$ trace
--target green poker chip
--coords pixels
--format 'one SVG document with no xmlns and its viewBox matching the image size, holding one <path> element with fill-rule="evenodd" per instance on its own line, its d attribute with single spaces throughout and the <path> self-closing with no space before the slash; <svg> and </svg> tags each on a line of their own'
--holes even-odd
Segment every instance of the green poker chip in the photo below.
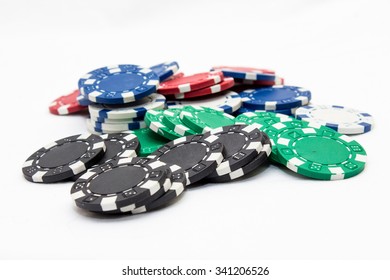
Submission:
<svg viewBox="0 0 390 280">
<path fill-rule="evenodd" d="M 276 146 L 276 144 L 281 134 L 287 131 L 292 131 L 296 129 L 301 129 L 311 127 L 319 129 L 329 129 L 325 127 L 318 124 L 305 122 L 292 118 L 286 119 L 281 119 L 281 121 L 272 123 L 268 122 L 268 119 L 264 119 L 264 123 L 267 125 L 262 130 L 270 137 L 272 145 L 272 152 L 270 158 L 275 161 L 280 163 Z M 273 119 L 274 122 L 277 119 Z"/>
<path fill-rule="evenodd" d="M 167 139 L 160 136 L 155 133 L 148 128 L 144 128 L 142 129 L 132 130 L 131 132 L 135 134 L 137 137 L 141 147 L 140 148 L 139 152 L 136 154 L 141 157 L 145 157 L 149 155 L 167 143 L 168 141 Z"/>
<path fill-rule="evenodd" d="M 162 121 L 164 117 L 163 110 L 148 110 L 145 115 L 144 120 L 147 126 L 154 132 L 170 140 L 174 140 L 178 138 L 183 137 L 171 129 L 164 125 L 163 121 Z"/>
<path fill-rule="evenodd" d="M 220 127 L 234 125 L 235 123 L 235 119 L 233 116 L 223 112 L 215 110 L 211 108 L 198 106 L 184 106 L 180 115 L 180 118 L 185 125 L 193 130 L 198 133 L 204 133 Z"/>
<path fill-rule="evenodd" d="M 162 120 L 162 121 L 167 127 L 171 129 L 178 134 L 182 136 L 185 136 L 197 134 L 197 133 L 188 127 L 184 125 L 180 118 L 180 115 L 182 111 L 180 108 L 173 108 L 171 109 L 167 109 L 163 111 L 164 116 Z"/>
<path fill-rule="evenodd" d="M 356 141 L 347 136 L 328 129 L 308 127 L 309 128 L 298 128 L 281 133 L 276 143 L 279 161 L 289 169 L 299 174 L 312 178 L 323 180 L 339 180 L 349 178 L 357 175 L 363 171 L 366 161 L 366 153 L 363 147 Z"/>
<path fill-rule="evenodd" d="M 263 126 L 264 127 L 274 124 L 283 120 L 288 120 L 293 118 L 290 116 L 278 113 L 268 112 L 258 112 L 254 111 L 256 112 L 247 112 L 239 115 L 235 118 L 235 122 L 238 124 L 250 124 L 257 123 L 261 125 L 260 129 L 261 131 Z"/>
</svg>

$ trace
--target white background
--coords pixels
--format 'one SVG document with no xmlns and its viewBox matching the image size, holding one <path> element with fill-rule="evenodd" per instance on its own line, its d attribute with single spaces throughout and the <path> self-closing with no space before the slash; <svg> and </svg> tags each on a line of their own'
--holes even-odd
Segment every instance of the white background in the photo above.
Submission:
<svg viewBox="0 0 390 280">
<path fill-rule="evenodd" d="M 12 1 L 0 0 L 1 160 L 0 259 L 223 259 L 354 259 L 390 259 L 389 152 L 389 89 L 390 41 L 388 29 L 390 25 L 388 1 L 175 1 Z M 149 66 L 168 60 L 177 60 L 186 74 L 209 70 L 212 65 L 233 65 L 272 68 L 285 78 L 287 84 L 306 87 L 312 91 L 312 103 L 345 105 L 367 111 L 375 117 L 376 125 L 372 132 L 353 137 L 365 147 L 368 154 L 368 162 L 363 173 L 353 178 L 341 181 L 319 181 L 303 178 L 285 169 L 271 165 L 241 180 L 226 184 L 208 184 L 188 190 L 174 205 L 157 212 L 135 216 L 105 217 L 94 216 L 76 208 L 69 194 L 71 183 L 33 184 L 24 179 L 21 170 L 24 160 L 37 149 L 54 140 L 86 131 L 84 116 L 55 116 L 48 113 L 48 105 L 54 99 L 75 89 L 79 77 L 90 70 L 107 65 L 126 63 Z"/>
</svg>

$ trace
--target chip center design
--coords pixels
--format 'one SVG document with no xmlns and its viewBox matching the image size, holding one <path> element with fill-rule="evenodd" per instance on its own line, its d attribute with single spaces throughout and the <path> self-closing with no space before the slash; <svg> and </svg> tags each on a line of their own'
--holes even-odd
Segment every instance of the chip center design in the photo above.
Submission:
<svg viewBox="0 0 390 280">
<path fill-rule="evenodd" d="M 43 155 L 39 161 L 39 165 L 44 168 L 52 168 L 65 165 L 79 159 L 81 156 L 87 152 L 88 146 L 85 142 L 79 141 L 81 142 L 75 142 L 65 143 L 61 145 L 53 147 L 50 151 Z"/>
<path fill-rule="evenodd" d="M 338 164 L 343 162 L 347 160 L 350 154 L 350 153 L 346 146 L 339 142 L 332 139 L 321 137 L 303 137 L 305 138 L 298 139 L 295 145 L 295 148 L 299 156 L 303 157 L 309 161 L 322 164 Z"/>
<path fill-rule="evenodd" d="M 100 81 L 99 86 L 100 89 L 105 91 L 112 92 L 129 91 L 142 84 L 144 80 L 142 76 L 140 75 L 129 73 L 121 73 L 116 75 L 108 76 L 107 78 Z"/>
<path fill-rule="evenodd" d="M 105 195 L 110 194 L 119 193 L 129 189 L 138 185 L 145 178 L 146 174 L 145 170 L 143 168 L 135 166 L 120 166 L 120 167 L 112 169 L 108 171 L 104 172 L 91 181 L 90 189 L 93 193 Z M 115 178 L 115 180 L 112 179 Z"/>
</svg>

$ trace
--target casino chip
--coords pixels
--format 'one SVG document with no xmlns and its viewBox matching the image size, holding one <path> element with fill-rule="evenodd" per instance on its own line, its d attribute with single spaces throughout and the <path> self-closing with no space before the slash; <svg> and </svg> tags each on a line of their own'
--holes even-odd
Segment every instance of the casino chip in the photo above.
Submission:
<svg viewBox="0 0 390 280">
<path fill-rule="evenodd" d="M 226 90 L 234 86 L 234 79 L 232 78 L 224 78 L 223 81 L 215 85 L 197 90 L 191 91 L 191 92 L 176 94 L 174 95 L 176 99 L 186 99 L 195 98 L 207 95 L 218 93 L 222 91 Z"/>
<path fill-rule="evenodd" d="M 296 110 L 300 107 L 288 109 L 274 110 L 255 110 L 249 109 L 245 107 L 241 107 L 236 113 L 237 114 L 242 114 L 248 112 L 270 112 L 280 114 L 291 115 L 295 115 Z"/>
<path fill-rule="evenodd" d="M 161 83 L 158 89 L 158 92 L 165 95 L 184 93 L 196 90 L 214 85 L 219 83 L 223 80 L 223 76 L 222 72 L 207 72 L 203 73 L 200 73 L 189 76 L 185 76 L 181 78 L 172 79 L 165 82 Z"/>
<path fill-rule="evenodd" d="M 171 175 L 170 179 L 166 179 L 171 181 L 171 185 L 167 184 L 164 184 L 164 189 L 165 193 L 160 197 L 153 201 L 143 206 L 137 208 L 131 211 L 132 214 L 147 212 L 158 209 L 166 205 L 171 202 L 183 193 L 185 189 L 187 180 L 188 174 L 182 170 L 180 166 L 174 165 L 170 165 Z"/>
<path fill-rule="evenodd" d="M 266 162 L 268 158 L 271 153 L 271 144 L 270 140 L 266 134 L 263 134 L 264 139 L 262 148 L 259 154 L 250 162 L 241 168 L 238 169 L 227 174 L 215 177 L 207 177 L 208 181 L 218 183 L 229 182 L 236 179 L 244 176 L 255 170 Z"/>
<path fill-rule="evenodd" d="M 153 131 L 158 134 L 168 139 L 173 140 L 181 137 L 182 136 L 166 126 L 163 122 L 164 115 L 163 110 L 156 111 L 154 110 L 150 110 L 146 113 L 145 118 L 145 122 L 148 127 Z"/>
<path fill-rule="evenodd" d="M 96 122 L 111 124 L 126 123 L 130 123 L 139 122 L 144 120 L 144 117 L 133 118 L 117 119 L 110 119 L 93 116 L 91 116 L 91 121 Z"/>
<path fill-rule="evenodd" d="M 87 129 L 90 133 L 94 133 L 95 135 L 95 132 L 100 133 L 118 133 L 136 129 L 145 128 L 147 124 L 143 121 L 138 122 L 134 123 L 122 123 L 112 124 L 93 122 L 89 119 L 87 119 L 86 122 Z"/>
<path fill-rule="evenodd" d="M 217 110 L 223 111 L 226 113 L 232 113 L 236 111 L 240 108 L 242 103 L 241 98 L 239 94 L 233 91 L 228 90 L 214 95 L 209 96 L 205 96 L 198 98 L 194 98 L 190 100 L 168 100 L 167 103 L 168 108 L 181 108 L 185 106 L 190 106 L 188 105 L 197 106 L 208 107 Z"/>
<path fill-rule="evenodd" d="M 161 196 L 164 192 L 164 185 L 166 178 L 170 176 L 170 172 L 169 167 L 166 163 L 145 158 L 133 157 L 135 158 L 121 158 L 89 170 L 74 183 L 71 190 L 71 195 L 78 207 L 95 212 L 116 212 L 114 211 L 127 212 L 132 211 L 146 202 L 151 201 Z"/>
<path fill-rule="evenodd" d="M 192 135 L 179 138 L 168 143 L 151 154 L 149 157 L 154 159 L 172 164 L 176 164 L 184 169 L 184 171 L 188 173 L 187 181 L 187 185 L 194 183 L 208 176 L 216 169 L 223 159 L 222 150 L 223 152 L 223 144 L 220 142 L 218 137 L 214 135 Z"/>
<path fill-rule="evenodd" d="M 173 109 L 167 109 L 163 111 L 162 112 L 164 116 L 163 115 L 162 121 L 164 125 L 171 129 L 178 134 L 182 136 L 192 135 L 197 134 L 197 133 L 183 124 L 180 118 L 180 115 L 182 111 L 181 109 L 175 109 L 171 108 Z"/>
<path fill-rule="evenodd" d="M 211 69 L 217 71 L 222 71 L 225 77 L 231 77 L 235 79 L 255 80 L 260 81 L 266 81 L 273 82 L 277 80 L 278 78 L 273 70 L 261 69 L 247 67 L 243 67 L 221 66 L 215 66 Z"/>
<path fill-rule="evenodd" d="M 235 118 L 229 114 L 218 111 L 207 107 L 191 106 L 184 106 L 180 115 L 180 118 L 185 125 L 198 133 L 204 133 L 213 129 L 223 126 L 235 125 Z"/>
<path fill-rule="evenodd" d="M 144 121 L 137 121 L 126 123 L 104 123 L 92 121 L 89 118 L 89 120 L 94 127 L 99 130 L 114 131 L 118 131 L 118 132 L 143 128 L 147 127 Z"/>
<path fill-rule="evenodd" d="M 78 100 L 79 92 L 80 91 L 76 90 L 71 93 L 67 95 L 59 97 L 50 104 L 49 109 L 50 113 L 58 115 L 66 115 L 78 112 L 83 111 L 87 108 L 86 107 L 79 104 Z"/>
<path fill-rule="evenodd" d="M 159 85 L 159 78 L 155 72 L 150 69 L 141 67 L 137 65 L 117 65 L 100 68 L 90 72 L 82 77 L 78 82 L 80 93 L 88 98 L 91 102 L 106 104 L 121 104 L 133 102 L 154 93 Z"/>
<path fill-rule="evenodd" d="M 242 85 L 246 85 L 265 86 L 269 86 L 280 85 L 284 85 L 284 80 L 282 77 L 276 76 L 275 75 L 275 79 L 271 81 L 263 80 L 251 80 L 239 79 L 235 79 L 235 82 L 239 85 L 244 84 Z"/>
<path fill-rule="evenodd" d="M 319 129 L 322 128 L 327 129 L 320 125 L 313 123 L 303 122 L 294 118 L 288 119 L 281 119 L 274 118 L 270 119 L 258 119 L 257 122 L 265 125 L 263 131 L 270 137 L 272 145 L 272 150 L 271 159 L 277 162 L 279 162 L 278 154 L 276 144 L 281 134 L 287 131 L 291 131 L 293 133 L 295 129 L 299 129 L 310 128 L 310 127 Z"/>
<path fill-rule="evenodd" d="M 214 172 L 209 175 L 208 178 L 218 177 L 232 172 L 242 167 L 247 164 L 257 156 L 262 148 L 263 132 L 259 131 L 257 124 L 251 125 L 236 125 L 226 126 L 211 130 L 205 135 L 213 135 L 217 136 L 224 147 L 224 159 Z"/>
<path fill-rule="evenodd" d="M 134 118 L 143 117 L 147 110 L 152 110 L 163 109 L 165 106 L 165 96 L 158 94 L 152 94 L 140 100 L 133 102 L 129 104 L 117 105 L 113 105 L 95 104 L 88 106 L 91 117 L 97 117 L 109 119 L 117 119 Z"/>
<path fill-rule="evenodd" d="M 119 158 L 125 158 L 136 157 L 140 147 L 140 143 L 135 135 L 130 133 L 117 133 L 113 134 L 103 134 L 99 136 L 104 140 L 105 147 L 106 145 L 106 150 L 102 158 L 91 167 L 89 168 L 93 168 Z M 77 180 L 84 172 L 73 176 L 72 180 Z"/>
<path fill-rule="evenodd" d="M 153 71 L 158 75 L 159 79 L 160 82 L 164 81 L 168 79 L 174 75 L 178 70 L 179 69 L 179 65 L 178 63 L 174 61 L 169 61 L 171 62 L 166 62 L 152 66 L 149 68 Z"/>
<path fill-rule="evenodd" d="M 87 98 L 80 93 L 78 89 L 77 92 L 80 94 L 77 97 L 77 101 L 79 104 L 80 105 L 86 107 L 92 104 L 92 102 L 87 99 L 89 98 Z"/>
<path fill-rule="evenodd" d="M 56 182 L 71 178 L 73 176 L 79 174 L 93 165 L 103 156 L 106 148 L 103 140 L 100 136 L 88 134 L 70 136 L 59 140 L 58 140 L 47 145 L 37 151 L 28 158 L 24 164 L 22 169 L 24 176 L 28 181 L 35 182 L 49 183 Z"/>
<path fill-rule="evenodd" d="M 311 98 L 311 92 L 305 89 L 299 87 L 287 86 L 274 86 L 272 87 L 268 87 L 250 90 L 246 90 L 240 93 L 244 107 L 254 110 L 273 110 L 290 109 L 295 107 L 299 107 L 308 104 Z"/>
<path fill-rule="evenodd" d="M 363 147 L 356 141 L 345 135 L 341 134 L 329 129 L 304 128 L 302 129 L 295 129 L 292 134 L 289 130 L 281 134 L 276 143 L 279 161 L 293 171 L 302 175 L 312 178 L 324 180 L 338 180 L 352 177 L 363 171 L 366 160 L 366 153 Z"/>
<path fill-rule="evenodd" d="M 333 106 L 323 105 L 311 105 L 309 106 L 305 106 L 298 109 L 297 108 L 296 115 L 297 118 L 307 122 L 315 122 L 333 129 L 340 133 L 345 134 L 358 134 L 365 133 L 371 130 L 374 123 L 373 117 L 369 114 L 358 110 L 341 106 L 331 105 Z"/>
<path fill-rule="evenodd" d="M 139 141 L 141 146 L 138 155 L 142 157 L 145 157 L 149 155 L 156 150 L 167 143 L 168 141 L 167 139 L 158 135 L 154 132 L 152 131 L 148 128 L 144 128 L 142 129 L 138 129 L 133 131 L 133 132 L 137 137 Z"/>
</svg>

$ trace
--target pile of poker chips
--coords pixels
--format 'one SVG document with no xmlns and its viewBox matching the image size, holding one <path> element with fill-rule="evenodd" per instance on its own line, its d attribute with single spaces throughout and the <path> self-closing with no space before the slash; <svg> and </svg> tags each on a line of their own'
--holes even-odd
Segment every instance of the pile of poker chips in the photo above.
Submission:
<svg viewBox="0 0 390 280">
<path fill-rule="evenodd" d="M 227 182 L 242 177 L 265 163 L 269 156 L 270 162 L 284 165 L 289 169 L 306 177 L 323 180 L 334 180 L 350 178 L 363 171 L 366 160 L 366 152 L 358 142 L 345 135 L 366 133 L 371 130 L 374 123 L 371 115 L 352 108 L 309 104 L 312 93 L 304 88 L 284 85 L 284 79 L 277 76 L 274 71 L 254 68 L 221 66 L 213 67 L 211 71 L 187 76 L 177 72 L 179 67 L 176 62 L 168 62 L 145 68 L 135 65 L 119 65 L 100 68 L 90 72 L 79 80 L 79 89 L 66 96 L 59 98 L 48 107 L 53 114 L 69 114 L 84 110 L 88 106 L 90 117 L 87 121 L 87 128 L 92 133 L 68 137 L 49 144 L 32 155 L 24 165 L 23 172 L 26 179 L 35 182 L 54 182 L 70 179 L 76 181 L 72 188 L 72 196 L 78 206 L 90 211 L 104 213 L 137 213 L 156 209 L 168 203 L 181 194 L 188 185 L 201 180 L 211 182 Z M 132 187 L 123 190 L 124 181 L 131 182 Z"/>
<path fill-rule="evenodd" d="M 122 133 L 97 135 L 89 134 L 75 135 L 58 140 L 38 150 L 27 159 L 22 170 L 26 179 L 32 182 L 43 183 L 52 183 L 67 180 L 74 180 L 71 190 L 71 195 L 78 207 L 92 212 L 110 214 L 129 213 L 133 214 L 151 211 L 171 203 L 190 185 L 201 180 L 207 180 L 215 182 L 226 180 L 231 174 L 244 172 L 248 173 L 265 163 L 271 152 L 270 140 L 267 135 L 259 130 L 257 125 L 234 125 L 222 127 L 209 132 L 181 137 L 165 144 L 147 157 L 138 157 L 140 144 L 136 135 L 132 133 Z M 245 168 L 250 163 L 251 170 Z"/>
</svg>

